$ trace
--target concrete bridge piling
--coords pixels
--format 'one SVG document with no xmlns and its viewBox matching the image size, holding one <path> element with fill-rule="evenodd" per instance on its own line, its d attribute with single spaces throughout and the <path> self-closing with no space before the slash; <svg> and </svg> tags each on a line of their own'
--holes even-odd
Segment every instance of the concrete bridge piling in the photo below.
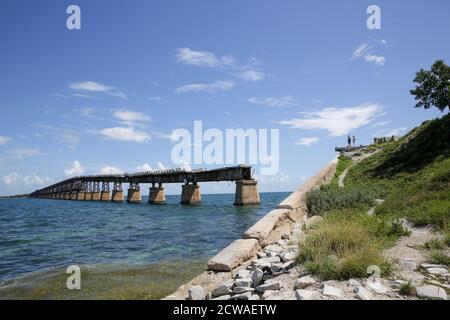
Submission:
<svg viewBox="0 0 450 320">
<path fill-rule="evenodd" d="M 141 184 L 151 183 L 148 202 L 152 204 L 165 204 L 166 200 L 163 183 L 181 183 L 181 204 L 196 205 L 201 203 L 200 183 L 209 182 L 232 181 L 236 183 L 235 200 L 234 205 L 255 205 L 260 203 L 257 181 L 252 178 L 251 166 L 240 165 L 233 167 L 228 167 L 209 170 L 193 170 L 189 171 L 178 169 L 153 172 L 146 172 L 130 174 L 82 176 L 67 179 L 42 189 L 34 191 L 29 197 L 34 198 L 88 201 L 102 201 L 121 202 L 125 200 L 123 188 L 123 183 L 129 183 L 126 198 L 128 203 L 138 203 L 142 201 Z M 112 190 L 109 189 L 112 182 Z"/>
</svg>

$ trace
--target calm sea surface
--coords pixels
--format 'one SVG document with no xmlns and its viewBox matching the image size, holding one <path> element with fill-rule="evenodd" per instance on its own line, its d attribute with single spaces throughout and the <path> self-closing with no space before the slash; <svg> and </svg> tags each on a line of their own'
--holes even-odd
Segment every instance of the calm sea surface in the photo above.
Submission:
<svg viewBox="0 0 450 320">
<path fill-rule="evenodd" d="M 167 196 L 167 205 L 149 205 L 145 196 L 140 204 L 86 202 L 32 199 L 0 199 L 0 299 L 21 298 L 44 299 L 156 299 L 172 292 L 180 285 L 203 271 L 207 260 L 235 239 L 240 238 L 244 231 L 277 205 L 289 193 L 261 193 L 261 206 L 249 207 L 236 207 L 232 205 L 234 194 L 212 195 L 202 195 L 202 206 L 185 206 L 178 204 L 180 196 Z M 67 290 L 65 268 L 74 264 L 81 266 L 82 290 Z"/>
</svg>

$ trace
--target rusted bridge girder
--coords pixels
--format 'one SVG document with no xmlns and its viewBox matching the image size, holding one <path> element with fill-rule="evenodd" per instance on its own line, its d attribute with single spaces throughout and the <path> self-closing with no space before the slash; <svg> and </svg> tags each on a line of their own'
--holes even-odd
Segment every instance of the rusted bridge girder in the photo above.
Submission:
<svg viewBox="0 0 450 320">
<path fill-rule="evenodd" d="M 109 183 L 114 183 L 114 191 L 122 191 L 121 186 L 122 183 L 130 183 L 130 189 L 137 195 L 133 198 L 128 197 L 129 202 L 140 202 L 140 191 L 139 184 L 144 183 L 152 184 L 153 188 L 157 183 L 163 191 L 162 183 L 184 183 L 185 185 L 196 185 L 201 182 L 240 181 L 254 181 L 252 175 L 251 166 L 243 165 L 238 166 L 221 168 L 206 170 L 195 170 L 189 171 L 181 169 L 173 169 L 153 172 L 143 172 L 131 174 L 123 174 L 101 175 L 80 176 L 67 179 L 33 192 L 29 196 L 35 198 L 66 199 L 74 199 L 73 193 L 78 195 L 75 199 L 82 200 L 92 200 L 92 193 L 99 192 L 99 184 L 102 183 L 102 191 L 109 193 Z M 243 201 L 236 201 L 236 204 L 247 204 L 240 191 L 240 195 L 236 194 L 236 199 L 244 199 Z M 252 204 L 259 203 L 259 195 L 252 197 L 258 201 L 252 200 Z M 197 194 L 193 199 L 200 199 L 199 189 Z M 253 194 L 257 192 L 255 180 Z M 189 188 L 184 187 L 183 192 Z M 113 197 L 112 201 L 118 200 Z M 120 195 L 119 201 L 123 197 Z"/>
</svg>

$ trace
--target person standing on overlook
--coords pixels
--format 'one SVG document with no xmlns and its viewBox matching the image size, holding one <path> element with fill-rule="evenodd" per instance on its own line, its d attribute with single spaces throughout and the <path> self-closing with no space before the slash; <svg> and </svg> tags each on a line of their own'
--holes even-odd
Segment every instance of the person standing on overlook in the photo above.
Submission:
<svg viewBox="0 0 450 320">
<path fill-rule="evenodd" d="M 351 147 L 351 138 L 349 134 L 347 138 L 348 146 L 349 147 Z"/>
<path fill-rule="evenodd" d="M 353 135 L 352 141 L 353 139 L 352 143 L 353 141 L 353 145 L 355 148 L 356 144 L 356 137 Z"/>
</svg>

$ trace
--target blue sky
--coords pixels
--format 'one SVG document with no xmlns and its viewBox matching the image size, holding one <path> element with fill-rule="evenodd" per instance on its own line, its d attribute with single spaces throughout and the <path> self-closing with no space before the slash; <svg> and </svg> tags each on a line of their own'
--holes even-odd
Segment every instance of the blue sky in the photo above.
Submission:
<svg viewBox="0 0 450 320">
<path fill-rule="evenodd" d="M 439 111 L 415 109 L 413 97 L 409 94 L 415 72 L 421 68 L 429 68 L 436 59 L 449 60 L 450 2 L 446 1 L 166 1 L 20 1 L 4 0 L 0 12 L 0 194 L 27 192 L 74 174 L 92 174 L 111 171 L 133 172 L 142 169 L 176 166 L 171 161 L 171 151 L 174 144 L 168 137 L 177 127 L 192 130 L 194 120 L 202 120 L 204 128 L 280 129 L 280 167 L 278 175 L 260 177 L 260 191 L 288 191 L 294 189 L 335 156 L 334 146 L 344 144 L 347 133 L 357 136 L 358 143 L 370 143 L 374 135 L 401 134 L 428 119 L 440 116 Z M 366 9 L 371 3 L 381 7 L 382 30 L 368 30 Z M 66 9 L 71 3 L 81 7 L 81 30 L 68 30 Z M 227 183 L 202 185 L 203 192 L 233 192 L 235 187 Z M 170 186 L 167 193 L 179 193 L 179 186 Z"/>
</svg>

